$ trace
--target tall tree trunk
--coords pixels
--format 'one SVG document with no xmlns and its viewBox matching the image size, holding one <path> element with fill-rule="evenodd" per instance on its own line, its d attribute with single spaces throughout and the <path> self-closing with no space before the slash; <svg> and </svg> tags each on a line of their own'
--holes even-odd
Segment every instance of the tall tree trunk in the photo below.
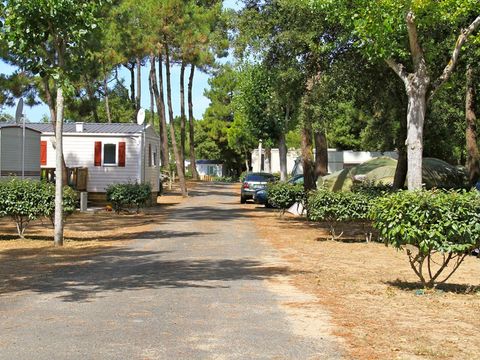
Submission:
<svg viewBox="0 0 480 360">
<path fill-rule="evenodd" d="M 285 111 L 285 117 L 283 127 L 279 134 L 278 143 L 279 141 L 279 153 L 280 175 L 280 181 L 286 181 L 288 176 L 287 171 L 287 155 L 288 151 L 286 141 L 286 135 L 285 135 L 289 120 L 290 114 L 290 109 L 287 103 Z"/>
<path fill-rule="evenodd" d="M 412 74 L 411 79 L 406 87 L 408 98 L 407 125 L 407 169 L 408 167 L 407 179 L 408 189 L 411 190 L 422 188 L 422 178 L 423 142 L 423 132 L 426 109 L 426 93 L 429 80 L 425 77 L 417 74 Z"/>
<path fill-rule="evenodd" d="M 60 86 L 57 90 L 56 109 L 56 113 L 57 115 L 55 127 L 56 155 L 56 165 L 55 196 L 54 228 L 54 242 L 55 246 L 63 246 L 63 232 L 64 228 L 63 211 L 63 197 L 64 175 L 63 166 L 64 168 L 63 149 L 63 129 L 64 103 L 63 90 Z"/>
<path fill-rule="evenodd" d="M 109 95 L 108 84 L 107 73 L 105 72 L 103 81 L 104 89 L 105 108 L 106 112 L 107 118 L 108 123 L 112 123 L 109 101 Z"/>
<path fill-rule="evenodd" d="M 303 170 L 304 180 L 304 188 L 306 192 L 316 189 L 315 166 L 313 157 L 312 140 L 313 135 L 312 132 L 312 127 L 309 119 L 305 119 L 301 132 L 302 159 Z"/>
<path fill-rule="evenodd" d="M 129 70 L 130 74 L 130 100 L 133 108 L 136 108 L 136 104 L 135 85 L 135 64 L 130 62 L 129 64 L 124 66 Z"/>
<path fill-rule="evenodd" d="M 393 184 L 393 189 L 404 189 L 407 176 L 408 164 L 406 143 L 407 131 L 407 123 L 404 117 L 400 122 L 400 126 L 397 141 L 398 158 Z"/>
<path fill-rule="evenodd" d="M 188 101 L 189 123 L 189 128 L 190 158 L 190 162 L 191 172 L 193 179 L 197 180 L 199 177 L 196 167 L 195 145 L 194 136 L 194 130 L 195 122 L 193 110 L 193 84 L 195 69 L 195 65 L 192 64 L 190 73 L 189 77 L 188 88 Z"/>
<path fill-rule="evenodd" d="M 159 93 L 156 70 L 155 60 L 155 56 L 152 52 L 150 55 L 150 62 L 151 66 L 150 71 L 150 77 L 151 87 L 156 104 L 157 110 L 157 115 L 159 119 L 159 134 L 161 142 L 161 149 L 160 153 L 162 166 L 164 167 L 168 167 L 169 161 L 169 152 L 167 130 L 166 122 L 165 117 L 165 106 L 163 98 Z"/>
<path fill-rule="evenodd" d="M 466 138 L 467 160 L 466 165 L 468 172 L 470 185 L 473 186 L 480 180 L 480 156 L 478 148 L 477 139 L 476 119 L 475 108 L 476 93 L 475 88 L 474 75 L 472 66 L 468 63 L 466 73 L 466 83 L 467 87 L 466 92 Z"/>
<path fill-rule="evenodd" d="M 181 162 L 182 160 L 181 155 L 176 142 L 174 120 L 172 103 L 171 94 L 171 83 L 170 60 L 169 48 L 168 44 L 165 44 L 166 67 L 167 95 L 167 100 L 169 115 L 170 126 L 170 130 L 172 145 L 176 162 L 176 166 L 179 179 L 182 196 L 186 197 L 188 195 L 186 185 L 184 173 L 184 167 Z"/>
<path fill-rule="evenodd" d="M 316 130 L 314 134 L 315 150 L 315 177 L 324 176 L 328 174 L 328 146 L 325 131 Z"/>
<path fill-rule="evenodd" d="M 135 101 L 135 107 L 137 112 L 140 110 L 141 106 L 141 70 L 142 66 L 141 64 L 141 60 L 138 56 L 136 59 L 136 63 L 137 73 L 136 75 L 137 79 L 137 91 Z"/>
<path fill-rule="evenodd" d="M 149 79 L 149 83 L 150 103 L 150 112 L 151 112 L 149 121 L 151 126 L 154 127 L 155 109 L 155 101 L 153 87 L 152 74 L 150 70 Z M 155 63 L 155 60 L 152 62 Z M 157 74 L 153 75 L 156 76 L 156 75 Z"/>
<path fill-rule="evenodd" d="M 184 61 L 182 61 L 180 73 L 180 109 L 181 113 L 180 120 L 180 152 L 182 165 L 185 170 L 185 153 L 186 131 L 186 122 L 185 99 L 185 80 L 184 82 L 186 65 Z"/>
<path fill-rule="evenodd" d="M 170 159 L 168 137 L 168 127 L 167 127 L 164 91 L 163 76 L 163 59 L 162 50 L 159 50 L 158 56 L 159 76 L 159 86 L 158 84 L 159 91 L 159 95 L 157 103 L 157 108 L 159 113 L 160 121 L 162 125 L 160 129 L 162 141 L 162 167 L 169 167 Z M 158 87 L 155 85 L 154 89 Z M 156 84 L 156 77 L 155 82 Z"/>
</svg>

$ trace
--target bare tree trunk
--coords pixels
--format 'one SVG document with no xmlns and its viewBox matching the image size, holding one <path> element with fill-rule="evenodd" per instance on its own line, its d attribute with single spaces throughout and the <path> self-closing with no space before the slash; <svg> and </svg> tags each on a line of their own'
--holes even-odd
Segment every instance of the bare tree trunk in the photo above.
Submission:
<svg viewBox="0 0 480 360">
<path fill-rule="evenodd" d="M 468 172 L 470 185 L 473 186 L 480 180 L 480 156 L 478 148 L 477 139 L 475 105 L 476 95 L 473 70 L 472 65 L 468 63 L 466 73 L 466 81 L 467 85 L 466 96 L 466 138 L 467 160 L 466 165 Z"/>
<path fill-rule="evenodd" d="M 184 81 L 186 65 L 184 61 L 182 61 L 180 75 L 180 108 L 181 112 L 180 121 L 180 148 L 181 162 L 184 170 L 185 168 L 185 153 L 186 131 L 186 122 L 185 99 L 185 81 Z"/>
<path fill-rule="evenodd" d="M 303 166 L 304 184 L 304 188 L 306 192 L 317 189 L 316 188 L 315 166 L 313 157 L 312 140 L 313 135 L 312 132 L 312 127 L 309 119 L 305 119 L 305 123 L 303 125 L 301 133 L 302 157 Z"/>
<path fill-rule="evenodd" d="M 163 57 L 161 49 L 158 54 L 159 76 L 159 95 L 157 105 L 158 110 L 162 126 L 160 127 L 162 142 L 162 166 L 167 167 L 169 166 L 170 159 L 168 137 L 168 130 L 166 118 L 166 112 L 164 98 L 163 71 Z M 156 84 L 156 78 L 155 81 Z"/>
<path fill-rule="evenodd" d="M 165 43 L 166 66 L 167 96 L 167 100 L 169 115 L 170 126 L 170 130 L 172 145 L 176 162 L 176 166 L 178 174 L 181 192 L 182 192 L 182 196 L 186 197 L 188 195 L 186 185 L 185 178 L 183 170 L 184 167 L 181 163 L 182 158 L 176 143 L 174 121 L 172 102 L 171 95 L 171 84 L 170 61 L 169 46 Z"/>
<path fill-rule="evenodd" d="M 112 123 L 111 112 L 110 113 L 109 97 L 108 84 L 107 73 L 105 72 L 103 81 L 104 87 L 105 108 L 106 112 L 107 118 L 108 123 Z"/>
<path fill-rule="evenodd" d="M 155 101 L 153 87 L 152 74 L 150 70 L 149 83 L 150 103 L 150 113 L 151 111 L 150 117 L 150 121 L 149 121 L 151 126 L 154 127 L 155 109 Z M 153 62 L 155 65 L 155 60 Z M 156 76 L 156 74 L 153 75 Z"/>
<path fill-rule="evenodd" d="M 168 138 L 166 128 L 165 111 L 165 107 L 163 99 L 159 93 L 155 63 L 156 61 L 155 55 L 152 52 L 150 55 L 150 66 L 151 64 L 149 80 L 151 84 L 151 88 L 156 105 L 157 109 L 157 113 L 159 120 L 159 133 L 161 144 L 161 149 L 160 153 L 161 161 L 163 167 L 168 167 L 169 161 L 169 155 Z"/>
<path fill-rule="evenodd" d="M 397 139 L 398 158 L 393 184 L 393 189 L 404 189 L 407 176 L 408 165 L 406 144 L 405 142 L 407 130 L 406 123 L 405 119 L 401 119 L 400 123 L 400 127 Z"/>
<path fill-rule="evenodd" d="M 278 140 L 279 142 L 279 153 L 280 175 L 280 181 L 286 181 L 288 176 L 287 171 L 287 155 L 288 151 L 286 143 L 286 139 L 285 135 L 289 120 L 290 114 L 290 109 L 287 104 L 285 111 L 285 116 L 283 129 L 280 132 Z"/>
<path fill-rule="evenodd" d="M 54 225 L 54 242 L 55 246 L 63 246 L 63 232 L 64 228 L 63 209 L 63 197 L 64 175 L 63 166 L 64 168 L 63 149 L 63 129 L 64 103 L 63 90 L 60 86 L 57 90 L 56 109 L 57 116 L 55 125 L 56 155 L 56 168 L 55 193 L 55 202 Z"/>
<path fill-rule="evenodd" d="M 190 154 L 190 163 L 191 171 L 193 179 L 197 180 L 199 177 L 196 167 L 195 145 L 194 134 L 194 123 L 195 121 L 193 111 L 193 82 L 195 70 L 195 65 L 192 64 L 190 73 L 189 77 L 188 88 L 188 101 L 189 123 L 189 132 Z"/>
<path fill-rule="evenodd" d="M 315 177 L 324 176 L 328 174 L 328 147 L 326 135 L 324 131 L 318 130 L 314 132 L 315 152 Z"/>
<path fill-rule="evenodd" d="M 136 106 L 136 102 L 135 87 L 135 64 L 130 62 L 126 65 L 123 65 L 129 70 L 130 74 L 130 100 L 133 108 L 137 107 Z"/>
<path fill-rule="evenodd" d="M 423 132 L 426 109 L 426 93 L 428 80 L 424 78 L 420 78 L 416 76 L 412 76 L 413 80 L 407 87 L 408 102 L 407 123 L 407 163 L 408 173 L 407 177 L 408 189 L 411 190 L 422 188 L 422 180 L 423 140 Z"/>
<path fill-rule="evenodd" d="M 136 75 L 137 79 L 137 91 L 135 99 L 135 107 L 138 113 L 141 107 L 141 60 L 138 56 L 136 59 L 136 63 L 137 73 Z"/>
</svg>

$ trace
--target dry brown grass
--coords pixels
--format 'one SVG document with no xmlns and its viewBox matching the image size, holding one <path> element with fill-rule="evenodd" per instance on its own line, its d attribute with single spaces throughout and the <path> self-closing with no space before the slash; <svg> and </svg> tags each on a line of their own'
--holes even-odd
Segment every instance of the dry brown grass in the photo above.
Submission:
<svg viewBox="0 0 480 360">
<path fill-rule="evenodd" d="M 346 338 L 352 358 L 369 359 L 480 359 L 480 344 L 477 340 L 480 327 L 480 294 L 478 290 L 480 269 L 480 260 L 470 256 L 444 288 L 425 294 L 417 294 L 421 288 L 408 264 L 406 255 L 393 249 L 377 243 L 346 243 L 330 241 L 317 241 L 327 235 L 326 229 L 289 216 L 282 219 L 272 212 L 255 211 L 255 221 L 262 236 L 279 249 L 292 266 L 292 270 L 300 273 L 294 277 L 296 284 L 305 290 L 315 294 L 331 313 L 336 327 L 336 334 Z"/>
</svg>

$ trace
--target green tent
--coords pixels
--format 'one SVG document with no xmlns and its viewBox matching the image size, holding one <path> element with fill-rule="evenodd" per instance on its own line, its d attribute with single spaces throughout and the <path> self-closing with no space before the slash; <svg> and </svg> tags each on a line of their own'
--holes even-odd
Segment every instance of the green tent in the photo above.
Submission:
<svg viewBox="0 0 480 360">
<path fill-rule="evenodd" d="M 323 177 L 318 180 L 318 186 L 323 186 L 334 191 L 349 191 L 355 179 L 359 179 L 380 182 L 384 184 L 392 184 L 394 178 L 397 160 L 387 157 L 379 157 L 348 169 L 344 169 Z M 464 188 L 468 187 L 467 175 L 464 169 L 453 166 L 441 160 L 433 158 L 423 158 L 423 180 L 427 189 L 436 188 Z"/>
</svg>

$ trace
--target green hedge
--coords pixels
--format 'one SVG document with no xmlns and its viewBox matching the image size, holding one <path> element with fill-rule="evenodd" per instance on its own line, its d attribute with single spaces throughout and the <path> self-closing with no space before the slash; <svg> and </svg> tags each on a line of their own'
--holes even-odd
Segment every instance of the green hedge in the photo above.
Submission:
<svg viewBox="0 0 480 360">
<path fill-rule="evenodd" d="M 283 212 L 297 202 L 304 202 L 304 190 L 303 185 L 293 185 L 286 182 L 277 182 L 275 183 L 269 183 L 266 190 L 267 192 L 267 206 L 271 206 L 279 209 Z"/>
<path fill-rule="evenodd" d="M 371 194 L 367 195 L 361 192 L 357 193 L 351 192 L 333 192 L 324 188 L 319 189 L 310 193 L 306 201 L 307 217 L 310 221 L 325 222 L 329 224 L 331 237 L 334 240 L 341 238 L 344 232 L 338 233 L 337 228 L 345 222 L 362 222 L 369 221 L 369 213 L 373 197 Z M 365 231 L 366 240 L 371 239 L 372 235 L 370 231 Z"/>
<path fill-rule="evenodd" d="M 12 179 L 12 180 L 0 182 L 0 216 L 10 216 L 16 224 L 18 235 L 24 239 L 24 233 L 31 221 L 42 217 L 46 217 L 52 220 L 54 215 L 55 203 L 55 186 L 54 184 L 37 181 Z M 64 207 L 64 215 L 65 217 L 74 212 L 77 204 L 77 195 L 70 187 L 65 187 L 63 203 Z"/>
<path fill-rule="evenodd" d="M 111 202 L 112 206 L 116 213 L 119 213 L 130 208 L 135 208 L 138 213 L 141 208 L 145 207 L 151 196 L 152 190 L 150 184 L 126 183 L 128 184 L 113 184 L 108 187 L 106 191 L 107 201 Z"/>
<path fill-rule="evenodd" d="M 360 221 L 367 220 L 368 218 L 372 197 L 362 193 L 344 192 L 333 192 L 322 188 L 309 194 L 307 205 L 307 215 L 309 220 L 314 221 L 336 222 L 349 221 Z"/>
<path fill-rule="evenodd" d="M 378 229 L 382 238 L 389 244 L 398 249 L 405 249 L 409 259 L 411 267 L 419 278 L 424 287 L 430 288 L 439 283 L 445 282 L 457 269 L 471 250 L 479 246 L 480 238 L 480 194 L 475 191 L 471 192 L 453 191 L 447 192 L 436 190 L 432 191 L 417 191 L 413 192 L 401 191 L 375 200 L 369 214 L 374 221 L 374 227 Z M 440 276 L 448 266 L 449 272 L 440 281 Z"/>
</svg>

